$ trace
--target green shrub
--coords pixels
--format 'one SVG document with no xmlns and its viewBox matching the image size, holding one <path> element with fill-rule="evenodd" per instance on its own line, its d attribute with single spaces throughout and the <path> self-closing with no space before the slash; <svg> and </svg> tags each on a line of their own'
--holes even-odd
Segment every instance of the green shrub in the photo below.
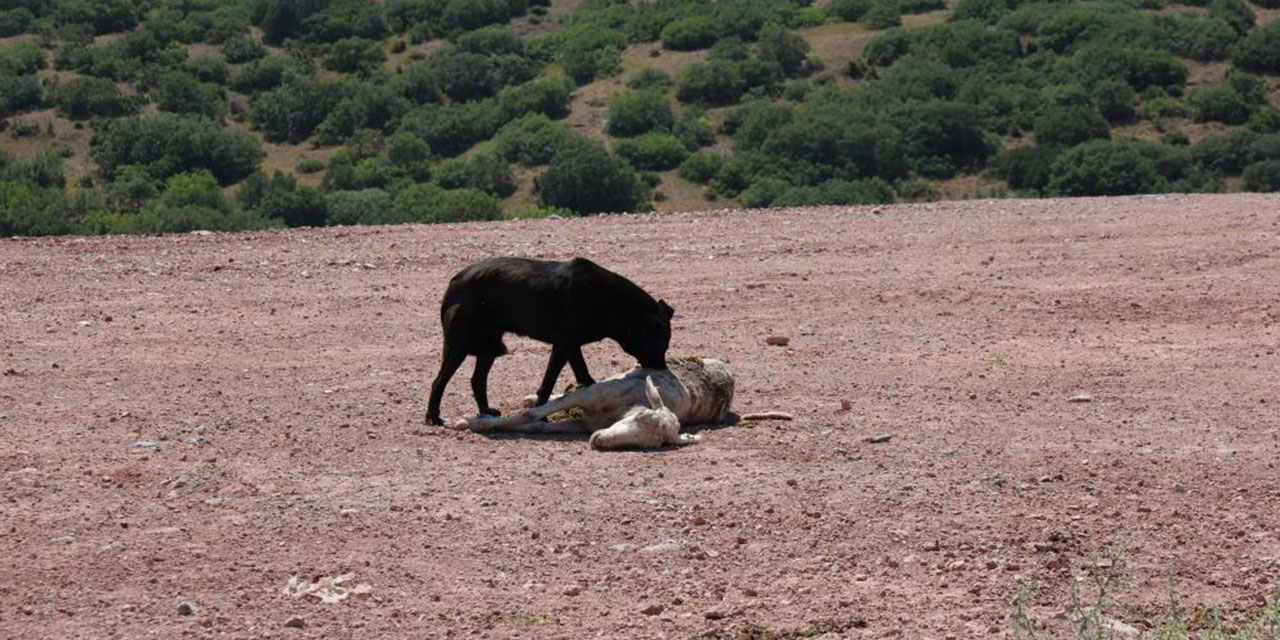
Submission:
<svg viewBox="0 0 1280 640">
<path fill-rule="evenodd" d="M 1064 151 L 1052 164 L 1048 192 L 1069 196 L 1109 196 L 1161 192 L 1167 189 L 1167 183 L 1157 170 L 1155 162 L 1142 154 L 1134 143 L 1127 141 L 1093 140 Z"/>
<path fill-rule="evenodd" d="M 155 100 L 160 110 L 176 113 L 201 115 L 220 121 L 226 110 L 221 87 L 215 84 L 200 82 L 195 76 L 183 71 L 170 71 L 162 77 L 155 91 Z"/>
<path fill-rule="evenodd" d="M 708 16 L 692 16 L 671 21 L 661 31 L 661 43 L 664 49 L 686 51 L 707 48 L 715 42 L 720 36 L 720 30 Z"/>
<path fill-rule="evenodd" d="M 1255 161 L 1253 146 L 1262 136 L 1245 128 L 1208 136 L 1191 145 L 1190 151 L 1195 161 L 1210 170 L 1229 175 L 1239 174 L 1248 165 Z"/>
<path fill-rule="evenodd" d="M 222 50 L 227 62 L 234 64 L 245 63 L 262 58 L 266 55 L 266 50 L 262 43 L 247 35 L 234 35 L 222 43 Z"/>
<path fill-rule="evenodd" d="M 635 72 L 627 82 L 627 87 L 634 91 L 645 91 L 649 90 L 660 91 L 664 91 L 673 85 L 673 80 L 670 75 L 663 71 L 647 67 Z"/>
<path fill-rule="evenodd" d="M 830 180 L 813 187 L 792 187 L 782 192 L 772 202 L 773 206 L 853 205 L 892 203 L 895 199 L 895 192 L 889 183 L 879 178 L 852 181 L 840 180 Z"/>
<path fill-rule="evenodd" d="M 1235 65 L 1241 68 L 1256 72 L 1273 74 L 1280 73 L 1280 21 L 1272 21 L 1248 33 L 1234 48 L 1231 55 L 1231 59 Z"/>
<path fill-rule="evenodd" d="M 495 137 L 498 153 L 509 161 L 518 163 L 525 166 L 535 166 L 549 163 L 559 149 L 574 139 L 575 135 L 567 125 L 553 121 L 541 114 L 532 114 L 512 121 L 503 127 Z"/>
<path fill-rule="evenodd" d="M 1187 12 L 1177 16 L 1155 16 L 1154 21 L 1159 33 L 1160 42 L 1176 55 L 1201 61 L 1221 60 L 1228 56 L 1239 35 L 1225 19 Z"/>
<path fill-rule="evenodd" d="M 760 31 L 756 45 L 757 55 L 761 61 L 775 64 L 780 67 L 786 76 L 793 76 L 798 74 L 804 65 L 809 52 L 809 45 L 803 38 L 787 31 L 784 27 L 776 23 L 769 23 Z"/>
<path fill-rule="evenodd" d="M 1132 120 L 1135 115 L 1134 103 L 1137 95 L 1130 86 L 1122 80 L 1116 79 L 1107 79 L 1097 82 L 1092 91 L 1093 100 L 1102 116 L 1110 123 L 1123 123 Z"/>
<path fill-rule="evenodd" d="M 762 208 L 767 207 L 774 203 L 783 193 L 792 188 L 791 183 L 783 179 L 774 177 L 764 177 L 754 182 L 739 194 L 739 200 L 746 208 Z"/>
<path fill-rule="evenodd" d="M 874 0 L 872 6 L 859 21 L 868 28 L 875 30 L 881 30 L 902 25 L 902 15 L 901 8 L 897 0 Z"/>
<path fill-rule="evenodd" d="M 672 134 L 680 140 L 689 151 L 695 151 L 700 148 L 713 144 L 716 138 L 715 130 L 712 124 L 703 111 L 695 108 L 686 108 L 672 129 Z"/>
<path fill-rule="evenodd" d="M 1258 133 L 1273 133 L 1280 132 L 1280 109 L 1273 105 L 1267 104 L 1254 111 L 1247 124 L 1247 128 Z"/>
<path fill-rule="evenodd" d="M 293 77 L 277 88 L 254 97 L 250 112 L 250 118 L 268 141 L 298 143 L 310 137 L 317 127 L 329 117 L 330 111 L 342 101 L 344 92 L 341 84 L 335 82 L 319 81 L 301 77 Z"/>
<path fill-rule="evenodd" d="M 435 154 L 446 157 L 457 155 L 479 142 L 491 138 L 504 123 L 504 112 L 495 99 L 445 105 L 427 105 L 405 114 L 397 131 L 409 133 L 424 140 Z"/>
<path fill-rule="evenodd" d="M 331 225 L 354 225 L 399 224 L 415 220 L 393 205 L 391 195 L 381 189 L 365 189 L 356 191 L 335 191 L 326 195 L 325 200 L 328 216 L 326 222 Z"/>
<path fill-rule="evenodd" d="M 571 93 L 573 89 L 573 83 L 566 78 L 545 78 L 531 81 L 522 85 L 505 89 L 499 94 L 498 99 L 508 119 L 515 119 L 528 114 L 539 113 L 554 119 L 564 118 L 569 114 Z"/>
<path fill-rule="evenodd" d="M 558 35 L 558 56 L 566 74 L 580 85 L 588 83 L 598 77 L 608 77 L 617 73 L 621 67 L 621 51 L 627 46 L 627 37 L 619 31 L 590 25 L 575 25 L 564 29 Z"/>
<path fill-rule="evenodd" d="M 351 73 L 368 73 L 379 67 L 384 61 L 386 56 L 379 42 L 356 37 L 351 37 L 339 40 L 330 45 L 329 51 L 324 60 L 324 67 L 330 70 Z"/>
<path fill-rule="evenodd" d="M 69 118 L 75 120 L 87 119 L 93 116 L 116 117 L 128 114 L 136 111 L 136 102 L 123 96 L 116 83 L 105 79 L 79 76 L 57 86 L 57 100 L 59 111 Z"/>
<path fill-rule="evenodd" d="M 674 115 L 670 104 L 663 94 L 652 91 L 642 91 L 625 93 L 610 101 L 608 116 L 608 133 L 615 137 L 626 137 L 639 135 L 651 131 L 669 131 L 674 122 Z"/>
<path fill-rule="evenodd" d="M 201 82 L 212 83 L 218 85 L 226 84 L 230 74 L 226 59 L 218 54 L 204 53 L 188 59 L 183 65 L 183 70 L 192 75 Z"/>
<path fill-rule="evenodd" d="M 698 152 L 690 155 L 680 164 L 679 175 L 686 180 L 699 184 L 706 184 L 719 172 L 724 162 L 724 156 L 712 153 Z"/>
<path fill-rule="evenodd" d="M 265 155 L 257 140 L 245 132 L 221 127 L 213 121 L 203 117 L 162 114 L 150 118 L 127 118 L 110 121 L 93 137 L 90 154 L 109 181 L 113 177 L 115 169 L 122 165 L 142 165 L 155 179 L 165 179 L 174 174 L 208 169 L 223 185 L 233 183 L 252 173 Z"/>
<path fill-rule="evenodd" d="M 1036 140 L 1040 144 L 1071 146 L 1093 139 L 1105 139 L 1110 137 L 1110 124 L 1094 106 L 1075 105 L 1059 106 L 1055 105 L 1048 108 L 1035 121 Z"/>
<path fill-rule="evenodd" d="M 1240 94 L 1228 84 L 1220 83 L 1203 87 L 1192 92 L 1188 98 L 1195 111 L 1196 122 L 1217 121 L 1232 125 L 1244 124 L 1249 118 L 1251 114 L 1251 107 Z"/>
<path fill-rule="evenodd" d="M 31 24 L 35 20 L 35 16 L 27 7 L 18 7 L 10 10 L 0 11 L 0 37 L 9 37 L 22 34 L 27 31 Z"/>
<path fill-rule="evenodd" d="M 35 75 L 6 75 L 0 74 L 0 118 L 40 106 L 42 96 L 40 86 Z"/>
<path fill-rule="evenodd" d="M 1249 32 L 1254 27 L 1256 20 L 1256 15 L 1244 0 L 1212 0 L 1209 4 L 1209 17 L 1221 19 L 1227 23 L 1238 33 L 1242 35 Z"/>
<path fill-rule="evenodd" d="M 553 159 L 547 171 L 535 181 L 540 206 L 566 208 L 581 214 L 634 211 L 647 205 L 645 192 L 634 171 L 626 161 L 605 151 L 598 143 L 585 140 L 561 149 Z"/>
<path fill-rule="evenodd" d="M 1190 117 L 1194 110 L 1185 100 L 1164 96 L 1159 96 L 1146 102 L 1139 107 L 1138 112 L 1143 119 L 1156 120 L 1164 118 L 1175 118 Z"/>
<path fill-rule="evenodd" d="M 871 8 L 872 4 L 872 0 L 832 0 L 827 8 L 827 12 L 847 22 L 855 22 L 861 19 Z"/>
<path fill-rule="evenodd" d="M 1009 150 L 997 157 L 991 164 L 991 171 L 994 176 L 1006 181 L 1013 190 L 1041 192 L 1048 186 L 1053 175 L 1052 168 L 1054 162 L 1062 151 L 1062 147 L 1042 145 L 1037 145 Z"/>
<path fill-rule="evenodd" d="M 509 163 L 495 154 L 481 153 L 474 156 L 450 159 L 440 163 L 433 170 L 435 182 L 446 189 L 472 189 L 504 197 L 511 195 L 515 190 L 517 185 Z"/>
<path fill-rule="evenodd" d="M 636 169 L 660 171 L 677 168 L 690 152 L 679 139 L 667 133 L 651 132 L 635 138 L 620 140 L 614 145 L 614 152 L 629 161 Z"/>
<path fill-rule="evenodd" d="M 1021 3 L 1016 0 L 959 0 L 948 19 L 954 21 L 973 19 L 988 24 L 995 24 L 1008 14 Z"/>
<path fill-rule="evenodd" d="M 399 216 L 415 221 L 429 223 L 441 223 L 496 220 L 501 219 L 501 204 L 495 196 L 467 189 L 457 190 L 447 190 L 435 184 L 429 183 L 421 183 L 404 188 L 396 195 L 392 207 L 397 210 Z"/>
<path fill-rule="evenodd" d="M 252 93 L 274 89 L 284 83 L 287 76 L 309 76 L 313 71 L 310 61 L 301 58 L 272 56 L 250 62 L 231 76 L 230 87 L 243 93 Z"/>
<path fill-rule="evenodd" d="M 746 89 L 746 84 L 736 63 L 723 60 L 714 60 L 707 63 L 695 63 L 684 68 L 678 73 L 676 83 L 676 98 L 684 103 L 694 103 L 721 106 L 733 104 L 739 101 Z"/>
<path fill-rule="evenodd" d="M 1243 172 L 1243 185 L 1245 190 L 1253 192 L 1280 192 L 1280 160 L 1269 160 L 1263 162 L 1259 162 L 1246 167 Z"/>
</svg>

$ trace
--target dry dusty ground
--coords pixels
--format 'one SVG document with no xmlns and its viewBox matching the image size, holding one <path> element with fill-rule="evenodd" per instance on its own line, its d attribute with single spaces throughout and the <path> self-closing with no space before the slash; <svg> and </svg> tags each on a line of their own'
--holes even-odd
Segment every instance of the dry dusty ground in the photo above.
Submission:
<svg viewBox="0 0 1280 640">
<path fill-rule="evenodd" d="M 275 637 L 689 638 L 705 632 L 727 637 L 751 625 L 782 631 L 844 630 L 824 637 L 968 638 L 1009 636 L 1010 601 L 1021 580 L 1042 584 L 1031 611 L 1058 626 L 1070 575 L 1088 573 L 1108 546 L 1127 541 L 1132 602 L 1162 602 L 1170 580 L 1187 608 L 1255 609 L 1280 581 L 1280 197 L 1229 196 L 973 202 L 844 208 L 131 238 L 0 240 L 0 618 L 1 635 L 14 638 Z M 678 308 L 673 351 L 729 358 L 738 379 L 737 411 L 786 409 L 796 421 L 704 430 L 704 444 L 652 452 L 597 453 L 581 439 L 496 439 L 423 427 L 425 393 L 440 347 L 437 303 L 449 275 L 475 259 L 497 254 L 591 257 L 627 275 Z M 514 353 L 494 367 L 490 396 L 506 408 L 535 387 L 548 348 L 509 338 Z M 331 605 L 281 595 L 288 578 L 346 574 L 373 590 Z M 605 343 L 586 353 L 597 376 L 631 364 L 615 345 Z M 471 412 L 467 364 L 448 390 L 445 417 Z M 764 345 L 774 334 L 791 337 L 789 348 Z"/>
</svg>

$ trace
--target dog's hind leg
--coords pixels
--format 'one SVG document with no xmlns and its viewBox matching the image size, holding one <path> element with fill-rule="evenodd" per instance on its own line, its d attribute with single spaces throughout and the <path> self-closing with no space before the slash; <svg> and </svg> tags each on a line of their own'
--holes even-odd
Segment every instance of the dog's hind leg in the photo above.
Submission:
<svg viewBox="0 0 1280 640">
<path fill-rule="evenodd" d="M 444 391 L 449 381 L 466 357 L 466 354 L 459 345 L 451 344 L 446 341 L 445 351 L 443 355 L 440 370 L 432 385 L 430 395 L 429 404 L 425 419 L 426 425 L 440 426 L 444 424 L 440 416 L 440 406 Z"/>
<path fill-rule="evenodd" d="M 487 378 L 492 365 L 495 359 L 494 355 L 477 355 L 475 365 L 471 380 L 471 384 L 474 396 L 480 415 L 497 416 L 501 415 L 499 411 L 489 406 L 487 398 Z"/>
</svg>

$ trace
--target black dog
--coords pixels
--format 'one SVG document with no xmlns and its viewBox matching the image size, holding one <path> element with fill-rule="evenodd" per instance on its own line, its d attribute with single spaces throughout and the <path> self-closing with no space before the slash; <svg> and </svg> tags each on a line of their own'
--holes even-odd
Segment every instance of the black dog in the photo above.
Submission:
<svg viewBox="0 0 1280 640">
<path fill-rule="evenodd" d="M 468 354 L 477 356 L 471 385 L 480 414 L 499 415 L 487 402 L 487 377 L 494 360 L 508 351 L 502 340 L 504 333 L 511 332 L 551 344 L 552 353 L 537 395 L 539 405 L 547 402 L 556 380 L 567 361 L 580 385 L 593 385 L 580 346 L 610 337 L 645 368 L 666 369 L 665 356 L 670 341 L 670 321 L 675 311 L 664 301 L 656 300 L 634 283 L 581 257 L 565 262 L 542 261 L 522 258 L 489 258 L 465 268 L 452 278 L 440 306 L 444 340 L 441 368 L 432 386 L 425 423 L 441 426 L 440 404 L 447 383 Z"/>
</svg>

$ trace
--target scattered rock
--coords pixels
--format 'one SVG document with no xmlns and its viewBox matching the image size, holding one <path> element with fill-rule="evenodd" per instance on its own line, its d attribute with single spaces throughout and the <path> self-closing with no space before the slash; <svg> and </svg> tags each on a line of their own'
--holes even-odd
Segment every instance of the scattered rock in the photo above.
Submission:
<svg viewBox="0 0 1280 640">
<path fill-rule="evenodd" d="M 621 543 L 615 545 L 612 547 L 615 551 L 624 552 L 629 552 L 637 550 L 638 546 L 634 544 L 630 543 Z"/>
<path fill-rule="evenodd" d="M 187 601 L 183 601 L 178 604 L 177 609 L 178 614 L 184 616 L 190 616 L 195 614 L 197 610 L 195 605 Z"/>
<path fill-rule="evenodd" d="M 936 539 L 924 545 L 923 550 L 925 551 L 939 551 L 941 547 L 940 541 Z"/>
<path fill-rule="evenodd" d="M 852 409 L 852 401 L 845 399 L 840 400 L 840 411 L 848 411 Z"/>
<path fill-rule="evenodd" d="M 704 617 L 709 620 L 720 620 L 731 616 L 735 613 L 735 609 L 726 605 L 718 605 L 704 612 Z"/>
<path fill-rule="evenodd" d="M 766 412 L 760 412 L 741 415 L 739 417 L 741 421 L 779 420 L 786 421 L 790 421 L 794 419 L 792 415 L 788 413 L 779 411 L 770 411 Z"/>
<path fill-rule="evenodd" d="M 300 616 L 292 616 L 285 621 L 284 626 L 288 628 L 304 628 L 306 625 L 305 619 Z"/>
<path fill-rule="evenodd" d="M 132 445 L 136 448 L 154 448 L 160 445 L 158 442 L 149 440 L 139 440 Z"/>
<path fill-rule="evenodd" d="M 652 603 L 640 609 L 640 613 L 644 615 L 656 615 L 662 613 L 665 609 L 664 605 L 657 603 Z"/>
<path fill-rule="evenodd" d="M 766 339 L 766 343 L 771 346 L 785 346 L 789 345 L 790 338 L 786 336 L 768 336 Z"/>
<path fill-rule="evenodd" d="M 1093 401 L 1093 397 L 1091 395 L 1082 393 L 1071 396 L 1068 400 L 1068 402 L 1075 403 L 1088 403 Z"/>
<path fill-rule="evenodd" d="M 879 433 L 871 436 L 867 438 L 867 442 L 872 443 L 883 443 L 888 442 L 892 439 L 894 434 L 890 433 Z"/>
<path fill-rule="evenodd" d="M 680 544 L 673 541 L 669 541 L 661 543 L 647 546 L 640 549 L 641 553 L 665 553 L 677 551 L 681 548 Z"/>
<path fill-rule="evenodd" d="M 582 587 L 578 585 L 572 585 L 564 587 L 561 591 L 561 593 L 566 596 L 571 596 L 569 597 L 580 595 L 582 592 Z"/>
<path fill-rule="evenodd" d="M 1038 482 L 1043 483 L 1057 482 L 1061 482 L 1065 480 L 1064 473 L 1058 472 L 1053 474 L 1049 474 L 1042 476 L 1038 479 Z"/>
</svg>

